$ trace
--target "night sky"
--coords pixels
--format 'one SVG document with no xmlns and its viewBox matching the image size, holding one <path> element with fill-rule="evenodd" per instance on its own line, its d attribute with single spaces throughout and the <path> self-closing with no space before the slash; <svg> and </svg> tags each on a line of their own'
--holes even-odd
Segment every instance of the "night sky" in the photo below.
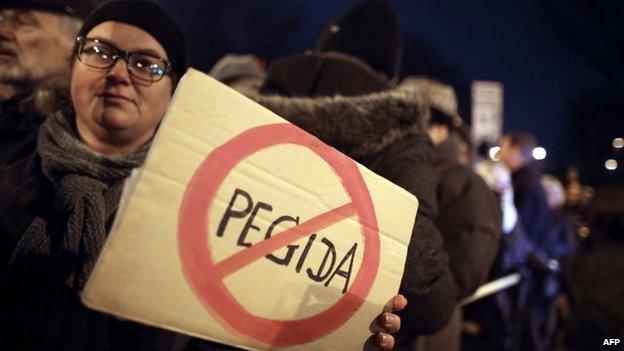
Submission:
<svg viewBox="0 0 624 351">
<path fill-rule="evenodd" d="M 526 1 L 396 0 L 391 2 L 397 11 L 404 31 L 404 46 L 403 75 L 425 74 L 453 84 L 460 98 L 460 107 L 465 119 L 469 108 L 469 88 L 471 80 L 492 80 L 502 82 L 505 89 L 504 130 L 526 129 L 536 134 L 549 153 L 544 165 L 548 171 L 559 173 L 569 164 L 578 164 L 585 179 L 597 182 L 612 181 L 622 178 L 623 171 L 607 172 L 603 165 L 606 158 L 617 157 L 623 167 L 622 152 L 616 153 L 611 145 L 612 138 L 624 135 L 623 103 L 624 91 L 624 32 L 620 28 L 624 22 L 624 5 L 604 5 L 600 2 L 562 0 Z M 253 53 L 269 61 L 311 48 L 327 22 L 357 2 L 353 0 L 234 0 L 222 1 L 200 0 L 161 0 L 180 22 L 189 40 L 192 66 L 207 71 L 217 59 L 228 53 Z"/>
</svg>

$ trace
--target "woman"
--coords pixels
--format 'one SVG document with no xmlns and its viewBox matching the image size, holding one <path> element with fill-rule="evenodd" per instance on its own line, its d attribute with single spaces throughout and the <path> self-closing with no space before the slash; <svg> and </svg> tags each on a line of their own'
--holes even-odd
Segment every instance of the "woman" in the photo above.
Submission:
<svg viewBox="0 0 624 351">
<path fill-rule="evenodd" d="M 25 196 L 31 200 L 22 205 L 35 217 L 16 243 L 12 256 L 0 285 L 0 350 L 202 350 L 231 349 L 118 319 L 84 308 L 79 301 L 79 294 L 87 280 L 110 228 L 126 178 L 143 163 L 150 142 L 167 108 L 176 83 L 185 70 L 185 56 L 182 36 L 178 28 L 161 7 L 148 0 L 112 0 L 98 7 L 86 20 L 79 34 L 73 66 L 70 92 L 73 105 L 49 118 L 40 129 L 36 155 L 30 155 L 29 170 L 13 170 L 28 178 L 37 177 L 36 187 Z M 384 314 L 379 317 L 379 325 L 390 333 L 398 329 L 400 321 L 396 315 Z M 394 340 L 388 333 L 380 332 L 373 338 L 382 349 L 391 349 Z M 407 302 L 400 296 L 395 299 L 396 310 Z M 20 177 L 2 177 L 19 183 Z"/>
</svg>

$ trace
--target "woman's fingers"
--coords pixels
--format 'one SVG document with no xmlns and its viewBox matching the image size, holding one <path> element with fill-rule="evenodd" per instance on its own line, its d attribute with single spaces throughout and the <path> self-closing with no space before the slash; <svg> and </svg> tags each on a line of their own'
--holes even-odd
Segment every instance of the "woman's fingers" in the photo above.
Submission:
<svg viewBox="0 0 624 351">
<path fill-rule="evenodd" d="M 389 333 L 392 334 L 396 333 L 400 328 L 401 324 L 401 320 L 400 317 L 394 314 L 390 313 L 384 313 L 379 316 L 378 321 L 379 319 L 379 325 Z"/>
<path fill-rule="evenodd" d="M 402 310 L 406 307 L 408 302 L 406 298 L 401 294 L 398 294 L 394 297 L 393 302 L 393 312 L 397 312 Z"/>
<path fill-rule="evenodd" d="M 379 350 L 384 351 L 388 351 L 392 349 L 394 347 L 395 341 L 393 336 L 387 333 L 381 332 L 379 332 L 375 334 L 374 338 L 374 342 L 378 349 Z"/>
</svg>

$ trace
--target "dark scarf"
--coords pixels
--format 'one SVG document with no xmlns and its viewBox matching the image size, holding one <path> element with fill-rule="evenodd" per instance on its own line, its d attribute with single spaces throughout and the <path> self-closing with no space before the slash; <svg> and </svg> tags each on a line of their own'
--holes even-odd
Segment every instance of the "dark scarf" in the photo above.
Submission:
<svg viewBox="0 0 624 351">
<path fill-rule="evenodd" d="M 42 171 L 55 185 L 56 193 L 53 204 L 40 214 L 26 230 L 17 245 L 0 288 L 4 324 L 2 332 L 10 333 L 3 337 L 11 340 L 7 346 L 22 350 L 57 349 L 75 350 L 88 349 L 104 349 L 106 345 L 88 346 L 88 340 L 97 339 L 101 329 L 94 326 L 85 319 L 95 319 L 99 323 L 105 323 L 79 305 L 78 293 L 82 290 L 105 241 L 107 231 L 117 207 L 124 181 L 131 171 L 142 164 L 148 149 L 148 144 L 135 153 L 119 158 L 109 158 L 93 152 L 78 140 L 72 117 L 57 112 L 43 124 L 39 132 L 37 150 L 42 159 Z"/>
</svg>

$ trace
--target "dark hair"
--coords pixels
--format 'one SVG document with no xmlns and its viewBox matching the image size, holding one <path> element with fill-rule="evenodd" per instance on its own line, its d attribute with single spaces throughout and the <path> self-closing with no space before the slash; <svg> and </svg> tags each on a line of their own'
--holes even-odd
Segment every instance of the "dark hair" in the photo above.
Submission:
<svg viewBox="0 0 624 351">
<path fill-rule="evenodd" d="M 520 148 L 523 155 L 526 159 L 532 159 L 532 155 L 533 149 L 539 146 L 537 137 L 533 134 L 527 131 L 521 130 L 516 131 L 512 131 L 504 135 L 510 142 L 512 146 L 516 146 Z"/>
<path fill-rule="evenodd" d="M 458 127 L 454 130 L 454 135 L 455 133 L 458 137 L 468 148 L 470 150 L 472 149 L 473 145 L 470 134 L 470 129 L 468 125 L 464 124 L 462 126 Z"/>
<path fill-rule="evenodd" d="M 452 130 L 454 126 L 453 125 L 453 118 L 434 107 L 430 107 L 430 124 L 434 124 L 447 126 L 450 130 Z"/>
</svg>

